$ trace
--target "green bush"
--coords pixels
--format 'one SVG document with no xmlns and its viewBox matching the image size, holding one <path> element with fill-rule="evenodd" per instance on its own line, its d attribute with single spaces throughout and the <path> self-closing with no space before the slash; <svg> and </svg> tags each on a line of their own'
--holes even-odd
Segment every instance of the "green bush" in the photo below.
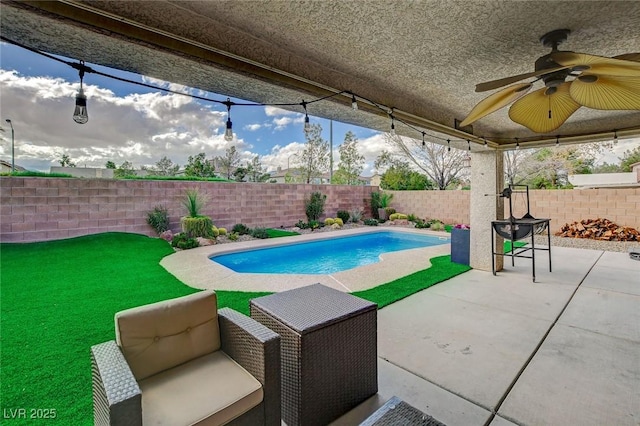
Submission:
<svg viewBox="0 0 640 426">
<path fill-rule="evenodd" d="M 412 214 L 409 214 L 407 217 L 408 221 L 413 222 L 417 222 L 419 220 L 416 215 Z"/>
<path fill-rule="evenodd" d="M 184 233 L 174 235 L 172 242 L 172 246 L 184 250 L 194 248 L 199 246 L 197 239 L 191 237 Z"/>
<path fill-rule="evenodd" d="M 212 236 L 213 238 L 217 238 L 220 234 L 220 232 L 218 228 L 214 226 L 212 226 Z"/>
<path fill-rule="evenodd" d="M 340 226 L 341 228 L 344 224 L 344 223 L 342 219 L 340 218 L 335 218 L 334 220 L 334 224 L 336 224 Z"/>
<path fill-rule="evenodd" d="M 434 231 L 440 231 L 444 230 L 444 225 L 442 222 L 438 221 L 431 223 L 430 228 Z"/>
<path fill-rule="evenodd" d="M 233 241 L 237 241 L 239 237 L 239 234 L 232 232 L 232 233 L 228 235 L 229 240 Z"/>
<path fill-rule="evenodd" d="M 324 221 L 325 226 L 330 226 L 334 224 L 335 222 L 336 221 L 332 218 L 326 218 Z"/>
<path fill-rule="evenodd" d="M 309 224 L 308 223 L 301 220 L 300 220 L 294 225 L 297 227 L 301 229 L 307 229 L 309 228 Z"/>
<path fill-rule="evenodd" d="M 265 228 L 258 228 L 258 227 L 251 230 L 251 236 L 255 238 L 261 239 L 265 239 L 269 238 L 269 234 Z"/>
<path fill-rule="evenodd" d="M 311 193 L 309 198 L 305 200 L 305 210 L 307 218 L 309 222 L 313 221 L 317 221 L 324 212 L 324 204 L 326 200 L 326 196 L 321 193 L 316 191 L 316 192 Z"/>
<path fill-rule="evenodd" d="M 239 223 L 234 225 L 232 229 L 232 233 L 235 233 L 241 235 L 245 235 L 250 234 L 251 230 L 250 228 L 245 225 L 241 223 Z"/>
<path fill-rule="evenodd" d="M 368 226 L 378 226 L 378 220 L 374 218 L 366 218 L 363 223 Z"/>
<path fill-rule="evenodd" d="M 194 189 L 186 190 L 185 197 L 181 201 L 182 205 L 187 209 L 188 215 L 190 217 L 196 217 L 200 216 L 200 212 L 204 204 L 204 199 L 199 195 L 198 191 Z"/>
<path fill-rule="evenodd" d="M 228 229 L 220 227 L 222 228 L 218 228 L 219 235 L 222 236 L 227 235 L 227 230 Z"/>
<path fill-rule="evenodd" d="M 408 216 L 405 214 L 400 213 L 396 213 L 398 221 L 399 220 L 408 220 Z"/>
<path fill-rule="evenodd" d="M 371 195 L 370 204 L 372 212 L 373 218 L 375 219 L 379 219 L 378 209 L 382 207 L 380 202 L 381 194 L 383 193 L 377 192 L 372 192 Z"/>
<path fill-rule="evenodd" d="M 315 220 L 310 220 L 308 224 L 308 227 L 313 230 L 321 227 L 319 222 Z"/>
<path fill-rule="evenodd" d="M 362 217 L 363 213 L 361 209 L 355 209 L 351 211 L 351 221 L 354 223 L 356 223 L 360 221 Z"/>
<path fill-rule="evenodd" d="M 415 228 L 421 229 L 428 228 L 430 227 L 430 223 L 424 221 L 420 219 L 417 219 L 415 222 Z"/>
<path fill-rule="evenodd" d="M 392 213 L 394 214 L 390 214 L 388 218 L 390 219 L 388 220 L 394 221 L 399 218 L 397 213 Z"/>
<path fill-rule="evenodd" d="M 394 195 L 389 193 L 384 193 L 384 192 L 380 194 L 379 203 L 379 207 L 381 208 L 385 208 L 385 209 L 389 207 Z"/>
<path fill-rule="evenodd" d="M 182 231 L 190 237 L 194 238 L 199 237 L 209 238 L 213 237 L 213 223 L 210 217 L 206 216 L 201 216 L 197 217 L 184 217 L 181 219 Z"/>
<path fill-rule="evenodd" d="M 387 217 L 389 217 L 397 212 L 395 208 L 390 207 L 386 207 L 385 210 L 387 214 Z"/>
<path fill-rule="evenodd" d="M 341 219 L 343 223 L 347 223 L 349 221 L 350 215 L 349 211 L 343 210 L 338 210 L 336 216 Z"/>
<path fill-rule="evenodd" d="M 167 208 L 159 205 L 154 207 L 154 211 L 148 212 L 147 223 L 155 230 L 158 235 L 165 231 L 169 230 L 169 225 L 170 223 Z"/>
</svg>

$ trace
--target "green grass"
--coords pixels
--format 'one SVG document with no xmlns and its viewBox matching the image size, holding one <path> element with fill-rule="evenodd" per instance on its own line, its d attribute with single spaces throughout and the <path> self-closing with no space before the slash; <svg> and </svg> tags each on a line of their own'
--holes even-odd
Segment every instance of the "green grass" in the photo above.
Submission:
<svg viewBox="0 0 640 426">
<path fill-rule="evenodd" d="M 267 228 L 266 230 L 269 237 L 270 238 L 275 238 L 289 236 L 301 235 L 297 232 L 280 230 L 280 229 Z"/>
<path fill-rule="evenodd" d="M 511 246 L 511 241 L 504 241 L 504 253 L 510 253 L 512 249 Z M 521 241 L 515 241 L 514 244 L 515 248 L 519 248 L 524 246 L 528 243 Z"/>
<path fill-rule="evenodd" d="M 64 240 L 21 244 L 0 244 L 0 310 L 1 350 L 0 392 L 3 410 L 23 408 L 47 408 L 56 410 L 58 425 L 92 424 L 90 346 L 114 338 L 114 314 L 123 309 L 181 296 L 198 291 L 183 284 L 159 265 L 160 260 L 174 251 L 165 240 L 131 234 L 108 233 Z M 432 259 L 433 267 L 381 286 L 354 294 L 384 306 L 470 269 L 466 266 L 451 263 L 448 255 Z M 248 315 L 249 299 L 269 294 L 264 292 L 217 291 L 219 307 L 230 307 Z M 13 420 L 11 424 L 33 424 L 33 419 Z"/>
<path fill-rule="evenodd" d="M 73 176 L 69 174 L 61 173 L 53 173 L 33 171 L 27 171 L 23 171 L 7 172 L 0 173 L 0 176 L 28 177 L 41 177 L 62 178 L 72 178 Z"/>
</svg>

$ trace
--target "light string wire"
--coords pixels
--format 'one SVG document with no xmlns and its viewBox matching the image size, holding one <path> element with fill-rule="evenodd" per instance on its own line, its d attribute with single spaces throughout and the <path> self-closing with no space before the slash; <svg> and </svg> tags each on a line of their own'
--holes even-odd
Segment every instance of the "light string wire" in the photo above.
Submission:
<svg viewBox="0 0 640 426">
<path fill-rule="evenodd" d="M 424 130 L 420 130 L 416 127 L 393 115 L 394 108 L 379 104 L 372 100 L 348 90 L 344 90 L 308 101 L 283 103 L 236 102 L 228 100 L 220 100 L 204 97 L 189 93 L 182 92 L 158 86 L 113 75 L 102 72 L 85 65 L 84 61 L 74 62 L 64 60 L 55 56 L 12 40 L 4 36 L 0 35 L 0 40 L 17 46 L 53 60 L 67 65 L 77 70 L 82 74 L 86 72 L 123 82 L 173 94 L 185 96 L 203 101 L 216 103 L 227 106 L 228 110 L 231 106 L 274 106 L 278 107 L 295 106 L 302 106 L 306 113 L 306 106 L 318 102 L 342 95 L 350 95 L 352 107 L 356 103 L 356 98 L 365 101 L 374 106 L 391 118 L 392 124 L 399 122 L 421 135 L 423 142 L 425 136 L 442 141 L 447 143 L 449 150 L 451 142 L 469 142 L 469 139 L 453 139 L 432 134 Z M 514 138 L 494 138 L 492 140 L 497 141 L 512 141 Z M 484 141 L 483 145 L 487 147 L 486 136 L 478 136 Z M 614 138 L 617 142 L 617 130 L 611 131 L 615 134 Z M 519 142 L 516 137 L 516 146 L 519 147 Z M 536 142 L 535 138 L 527 141 L 530 142 Z M 565 136 L 557 135 L 557 140 Z"/>
</svg>

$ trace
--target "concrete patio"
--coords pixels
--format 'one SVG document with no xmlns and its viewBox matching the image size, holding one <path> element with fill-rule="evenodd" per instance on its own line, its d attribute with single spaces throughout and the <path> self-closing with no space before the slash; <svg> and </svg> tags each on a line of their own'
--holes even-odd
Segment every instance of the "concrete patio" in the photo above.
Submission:
<svg viewBox="0 0 640 426">
<path fill-rule="evenodd" d="M 640 262 L 631 260 L 628 254 L 558 247 L 553 247 L 553 272 L 549 273 L 546 253 L 537 257 L 536 284 L 531 281 L 531 261 L 517 258 L 514 269 L 505 258 L 506 268 L 494 277 L 490 272 L 473 270 L 379 310 L 378 320 L 379 393 L 336 421 L 335 425 L 357 424 L 395 395 L 447 425 L 640 425 Z"/>
</svg>

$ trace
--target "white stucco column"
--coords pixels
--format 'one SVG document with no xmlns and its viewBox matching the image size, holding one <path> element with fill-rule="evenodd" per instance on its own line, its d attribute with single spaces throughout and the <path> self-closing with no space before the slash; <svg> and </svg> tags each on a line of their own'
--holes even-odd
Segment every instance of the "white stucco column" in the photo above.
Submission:
<svg viewBox="0 0 640 426">
<path fill-rule="evenodd" d="M 504 219 L 504 199 L 494 195 L 502 191 L 504 184 L 503 161 L 503 152 L 492 150 L 491 151 L 471 152 L 471 184 L 470 217 L 471 232 L 470 239 L 470 266 L 475 269 L 488 271 L 492 270 L 491 238 L 495 238 L 495 247 L 502 252 L 503 248 L 502 237 L 496 237 L 491 228 L 491 220 Z M 503 256 L 496 256 L 496 270 L 501 270 L 503 266 Z"/>
</svg>

